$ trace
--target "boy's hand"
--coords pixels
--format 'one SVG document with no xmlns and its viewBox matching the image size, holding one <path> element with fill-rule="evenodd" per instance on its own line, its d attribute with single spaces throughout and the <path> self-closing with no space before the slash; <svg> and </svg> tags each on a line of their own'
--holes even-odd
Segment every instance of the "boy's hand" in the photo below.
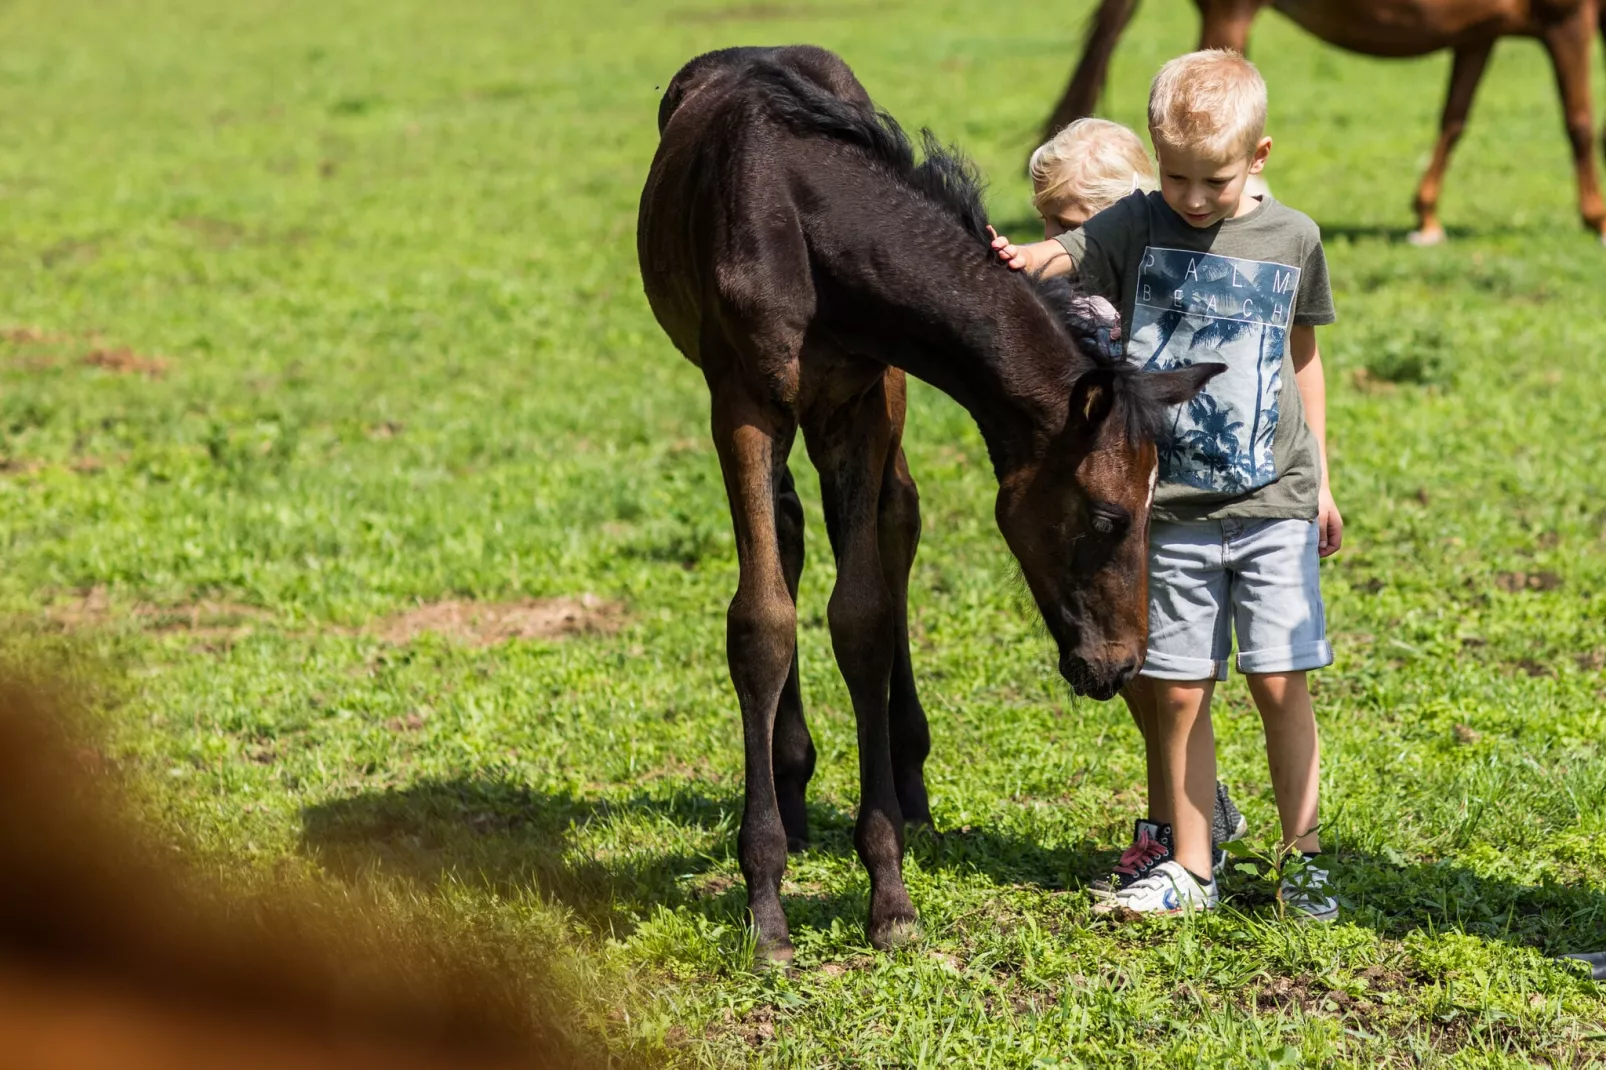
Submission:
<svg viewBox="0 0 1606 1070">
<path fill-rule="evenodd" d="M 1319 557 L 1324 558 L 1336 553 L 1342 547 L 1343 531 L 1343 520 L 1328 486 L 1324 484 L 1320 489 L 1318 513 Z"/>
<path fill-rule="evenodd" d="M 988 232 L 992 239 L 991 245 L 999 257 L 1013 270 L 1022 270 L 1028 266 L 1028 258 L 1022 247 L 1013 244 L 1007 237 L 998 234 L 992 226 L 988 226 Z"/>
</svg>

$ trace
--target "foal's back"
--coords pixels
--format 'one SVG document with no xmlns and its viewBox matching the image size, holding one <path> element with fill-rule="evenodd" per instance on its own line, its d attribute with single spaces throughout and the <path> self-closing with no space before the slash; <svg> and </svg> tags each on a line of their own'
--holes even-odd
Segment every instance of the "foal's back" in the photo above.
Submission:
<svg viewBox="0 0 1606 1070">
<path fill-rule="evenodd" d="M 788 161 L 795 156 L 796 139 L 773 113 L 765 82 L 748 77 L 758 68 L 783 68 L 844 101 L 870 109 L 869 96 L 845 63 L 832 53 L 809 45 L 774 48 L 730 48 L 691 59 L 674 77 L 663 96 L 658 119 L 661 139 L 642 197 L 637 235 L 644 287 L 654 313 L 679 350 L 694 363 L 703 366 L 704 338 L 733 330 L 759 335 L 758 351 L 795 352 L 794 337 L 805 331 L 815 309 L 806 239 L 787 179 Z M 764 345 L 764 334 L 774 334 L 773 345 Z M 714 313 L 721 322 L 704 321 Z"/>
</svg>

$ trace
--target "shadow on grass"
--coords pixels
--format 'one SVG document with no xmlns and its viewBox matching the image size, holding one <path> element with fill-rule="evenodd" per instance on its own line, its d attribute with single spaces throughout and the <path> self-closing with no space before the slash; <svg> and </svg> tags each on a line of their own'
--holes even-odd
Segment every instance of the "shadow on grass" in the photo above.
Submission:
<svg viewBox="0 0 1606 1070">
<path fill-rule="evenodd" d="M 348 880 L 370 872 L 402 876 L 432 887 L 448 876 L 510 896 L 535 889 L 569 907 L 587 924 L 603 930 L 644 916 L 655 906 L 693 909 L 713 917 L 739 916 L 745 907 L 745 887 L 707 872 L 730 869 L 741 810 L 739 796 L 717 797 L 683 789 L 664 795 L 639 794 L 625 800 L 583 800 L 572 795 L 537 792 L 515 782 L 491 778 L 461 778 L 361 794 L 308 807 L 303 813 L 302 850 L 327 870 Z M 1031 840 L 982 828 L 967 828 L 936 834 L 911 828 L 908 851 L 924 870 L 984 874 L 1001 884 L 1038 886 L 1050 890 L 1076 888 L 1106 869 L 1114 857 L 1089 841 L 1068 848 L 1048 849 Z M 655 854 L 620 843 L 617 860 L 603 861 L 574 852 L 573 830 L 625 815 L 644 816 L 682 827 L 721 832 L 712 853 L 695 855 L 672 851 Z M 793 924 L 828 926 L 833 918 L 862 924 L 867 889 L 844 894 L 783 894 Z M 808 851 L 853 858 L 854 814 L 817 802 L 808 806 L 812 839 Z"/>
<path fill-rule="evenodd" d="M 661 796 L 642 793 L 625 800 L 583 800 L 569 794 L 541 793 L 506 779 L 463 778 L 363 794 L 310 807 L 304 813 L 302 849 L 332 873 L 349 878 L 371 871 L 404 876 L 432 887 L 448 875 L 508 896 L 535 890 L 562 903 L 593 929 L 628 928 L 656 907 L 691 910 L 719 921 L 741 916 L 746 903 L 744 886 L 710 870 L 730 871 L 740 813 L 738 796 L 712 796 L 683 788 Z M 1455 930 L 1553 954 L 1597 945 L 1606 929 L 1606 892 L 1552 883 L 1533 886 L 1480 875 L 1451 863 L 1417 863 L 1340 850 L 1331 866 L 1346 921 L 1397 939 L 1413 931 Z M 1090 840 L 1053 848 L 994 828 L 970 826 L 936 833 L 911 828 L 907 853 L 925 872 L 984 875 L 998 884 L 1074 892 L 1108 871 L 1116 856 Z M 719 833 L 713 853 L 653 852 L 618 843 L 616 860 L 604 861 L 573 851 L 573 830 L 626 815 L 650 817 L 677 826 Z M 793 925 L 829 927 L 834 918 L 861 925 L 867 906 L 862 888 L 849 893 L 782 895 Z M 810 804 L 811 851 L 853 857 L 853 814 L 828 804 Z M 1233 875 L 1223 885 L 1240 907 L 1258 912 L 1272 901 L 1270 887 Z"/>
<path fill-rule="evenodd" d="M 677 825 L 716 827 L 727 820 L 723 806 L 697 795 L 679 794 L 664 798 L 641 796 L 625 802 L 583 800 L 571 795 L 533 791 L 513 781 L 490 778 L 463 778 L 449 781 L 427 780 L 408 787 L 369 792 L 308 807 L 303 813 L 302 850 L 327 870 L 349 880 L 370 872 L 403 876 L 431 887 L 450 876 L 471 885 L 481 884 L 501 895 L 519 895 L 533 889 L 566 905 L 590 926 L 604 929 L 659 904 L 674 908 L 708 898 L 688 881 L 712 867 L 718 859 L 673 852 L 649 855 L 622 845 L 620 860 L 607 863 L 573 854 L 573 830 L 626 811 L 652 812 Z"/>
</svg>

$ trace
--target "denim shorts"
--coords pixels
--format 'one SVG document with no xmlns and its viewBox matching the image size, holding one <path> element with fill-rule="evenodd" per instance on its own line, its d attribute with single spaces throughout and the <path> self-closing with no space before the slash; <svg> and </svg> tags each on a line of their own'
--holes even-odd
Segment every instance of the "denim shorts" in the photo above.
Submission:
<svg viewBox="0 0 1606 1070">
<path fill-rule="evenodd" d="M 1315 521 L 1296 519 L 1236 519 L 1181 523 L 1153 521 L 1150 536 L 1149 572 L 1150 630 L 1143 676 L 1173 680 L 1226 679 L 1233 630 L 1238 643 L 1237 668 L 1247 674 L 1294 672 L 1325 667 L 1334 661 L 1327 635 L 1318 574 L 1318 529 Z"/>
</svg>

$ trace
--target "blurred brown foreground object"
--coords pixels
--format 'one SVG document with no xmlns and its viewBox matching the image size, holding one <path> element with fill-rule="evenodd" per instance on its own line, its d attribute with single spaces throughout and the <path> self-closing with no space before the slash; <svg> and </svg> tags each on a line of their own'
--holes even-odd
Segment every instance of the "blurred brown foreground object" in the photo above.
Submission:
<svg viewBox="0 0 1606 1070">
<path fill-rule="evenodd" d="M 346 902 L 320 901 L 308 891 L 229 897 L 164 859 L 162 848 L 117 812 L 117 791 L 71 746 L 59 703 L 39 688 L 0 679 L 0 1064 L 8 1070 L 181 1070 L 216 1067 L 242 1070 L 559 1068 L 597 1065 L 607 1058 L 580 1054 L 580 1043 L 554 1023 L 556 1001 L 544 981 L 523 970 L 495 970 L 456 951 L 448 938 L 409 919 L 363 917 Z"/>
</svg>

